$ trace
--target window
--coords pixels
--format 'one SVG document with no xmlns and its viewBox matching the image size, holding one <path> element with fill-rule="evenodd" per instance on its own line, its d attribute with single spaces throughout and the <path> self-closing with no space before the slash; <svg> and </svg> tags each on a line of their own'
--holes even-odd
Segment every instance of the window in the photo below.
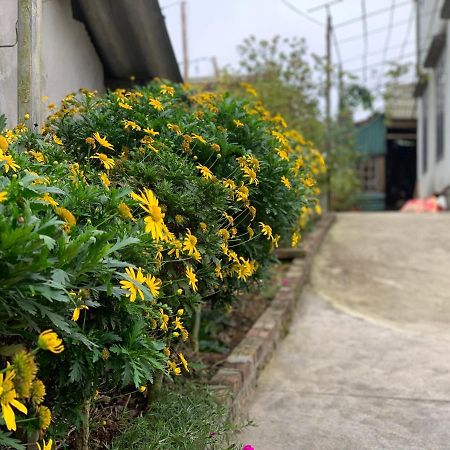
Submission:
<svg viewBox="0 0 450 450">
<path fill-rule="evenodd" d="M 442 52 L 435 69 L 436 91 L 436 160 L 438 161 L 442 159 L 444 155 L 444 124 L 445 94 L 445 60 L 446 48 Z"/>
<path fill-rule="evenodd" d="M 426 88 L 422 96 L 422 173 L 426 173 L 427 169 L 428 159 L 428 117 L 428 89 Z"/>
</svg>

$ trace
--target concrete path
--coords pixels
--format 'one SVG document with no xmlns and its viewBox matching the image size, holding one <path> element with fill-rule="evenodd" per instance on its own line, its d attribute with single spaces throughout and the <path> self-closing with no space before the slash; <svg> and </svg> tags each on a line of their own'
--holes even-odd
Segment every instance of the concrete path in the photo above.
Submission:
<svg viewBox="0 0 450 450">
<path fill-rule="evenodd" d="M 290 333 L 280 345 L 271 361 L 261 375 L 257 391 L 249 408 L 249 416 L 258 426 L 248 428 L 238 437 L 241 442 L 253 445 L 256 450 L 399 449 L 450 449 L 450 238 L 450 215 L 413 215 L 384 213 L 380 214 L 341 214 L 331 230 L 314 262 L 311 286 L 304 292 L 294 317 Z"/>
</svg>

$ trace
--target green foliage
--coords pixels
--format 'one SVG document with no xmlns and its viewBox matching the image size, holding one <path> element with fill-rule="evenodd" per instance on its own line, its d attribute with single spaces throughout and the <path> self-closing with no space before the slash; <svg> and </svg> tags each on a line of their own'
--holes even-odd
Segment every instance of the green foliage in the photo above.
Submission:
<svg viewBox="0 0 450 450">
<path fill-rule="evenodd" d="M 38 352 L 39 376 L 47 388 L 46 403 L 52 406 L 54 420 L 50 433 L 63 437 L 69 428 L 83 424 L 82 406 L 98 392 L 131 385 L 137 388 L 152 382 L 157 374 L 173 377 L 189 370 L 183 354 L 188 350 L 193 311 L 199 304 L 212 303 L 220 315 L 220 306 L 230 302 L 235 294 L 260 280 L 272 257 L 271 252 L 281 239 L 297 238 L 317 201 L 316 179 L 325 169 L 320 152 L 311 149 L 300 134 L 287 129 L 283 119 L 267 112 L 261 104 L 230 95 L 195 92 L 178 85 L 169 85 L 159 81 L 131 91 L 117 90 L 100 97 L 86 90 L 65 97 L 59 110 L 53 112 L 40 133 L 30 132 L 21 124 L 1 135 L 0 172 L 0 300 L 0 340 L 7 347 L 18 345 L 29 350 L 35 349 L 38 334 L 51 327 L 62 338 L 65 348 L 62 353 Z M 0 351 L 3 368 L 12 356 Z"/>
<path fill-rule="evenodd" d="M 233 443 L 233 434 L 236 430 L 226 419 L 226 408 L 217 401 L 212 393 L 205 387 L 191 383 L 176 386 L 164 387 L 151 409 L 144 417 L 137 419 L 130 423 L 125 432 L 113 441 L 112 450 L 128 449 L 133 450 L 147 450 L 151 449 L 166 450 L 176 449 L 181 450 L 237 450 L 242 447 Z"/>
<path fill-rule="evenodd" d="M 287 122 L 290 127 L 303 133 L 305 138 L 314 142 L 319 142 L 324 129 L 320 116 L 319 99 L 319 93 L 313 67 L 308 60 L 306 40 L 297 38 L 283 38 L 276 36 L 269 40 L 258 40 L 253 36 L 249 36 L 238 48 L 240 59 L 239 66 L 244 73 L 245 80 L 254 86 L 266 108 L 274 114 L 281 114 Z M 234 74 L 233 78 L 239 79 L 240 74 Z M 233 84 L 228 82 L 227 87 Z"/>
</svg>

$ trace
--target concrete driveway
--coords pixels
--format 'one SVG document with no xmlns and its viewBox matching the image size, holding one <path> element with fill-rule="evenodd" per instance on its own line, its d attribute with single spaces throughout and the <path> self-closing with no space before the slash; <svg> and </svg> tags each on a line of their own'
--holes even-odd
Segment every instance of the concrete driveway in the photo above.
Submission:
<svg viewBox="0 0 450 450">
<path fill-rule="evenodd" d="M 238 440 L 254 446 L 255 450 L 372 449 L 450 449 L 450 238 L 450 215 L 410 215 L 398 213 L 364 214 L 341 214 L 325 240 L 314 262 L 311 285 L 301 298 L 289 333 L 260 377 L 257 391 L 249 409 L 249 415 L 257 426 L 246 429 Z"/>
</svg>

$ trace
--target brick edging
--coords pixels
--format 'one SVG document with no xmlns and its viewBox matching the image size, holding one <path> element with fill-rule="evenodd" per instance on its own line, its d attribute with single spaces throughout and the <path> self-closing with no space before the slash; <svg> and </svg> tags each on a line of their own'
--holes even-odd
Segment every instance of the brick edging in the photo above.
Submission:
<svg viewBox="0 0 450 450">
<path fill-rule="evenodd" d="M 326 214 L 316 225 L 314 229 L 305 238 L 300 248 L 301 258 L 297 257 L 293 261 L 284 278 L 286 285 L 281 286 L 269 306 L 254 324 L 243 339 L 231 352 L 225 360 L 222 366 L 210 381 L 210 386 L 229 409 L 230 417 L 237 417 L 254 391 L 259 373 L 269 360 L 275 348 L 288 332 L 296 302 L 309 279 L 310 271 L 314 255 L 318 250 L 322 241 L 335 219 L 335 214 Z"/>
</svg>

